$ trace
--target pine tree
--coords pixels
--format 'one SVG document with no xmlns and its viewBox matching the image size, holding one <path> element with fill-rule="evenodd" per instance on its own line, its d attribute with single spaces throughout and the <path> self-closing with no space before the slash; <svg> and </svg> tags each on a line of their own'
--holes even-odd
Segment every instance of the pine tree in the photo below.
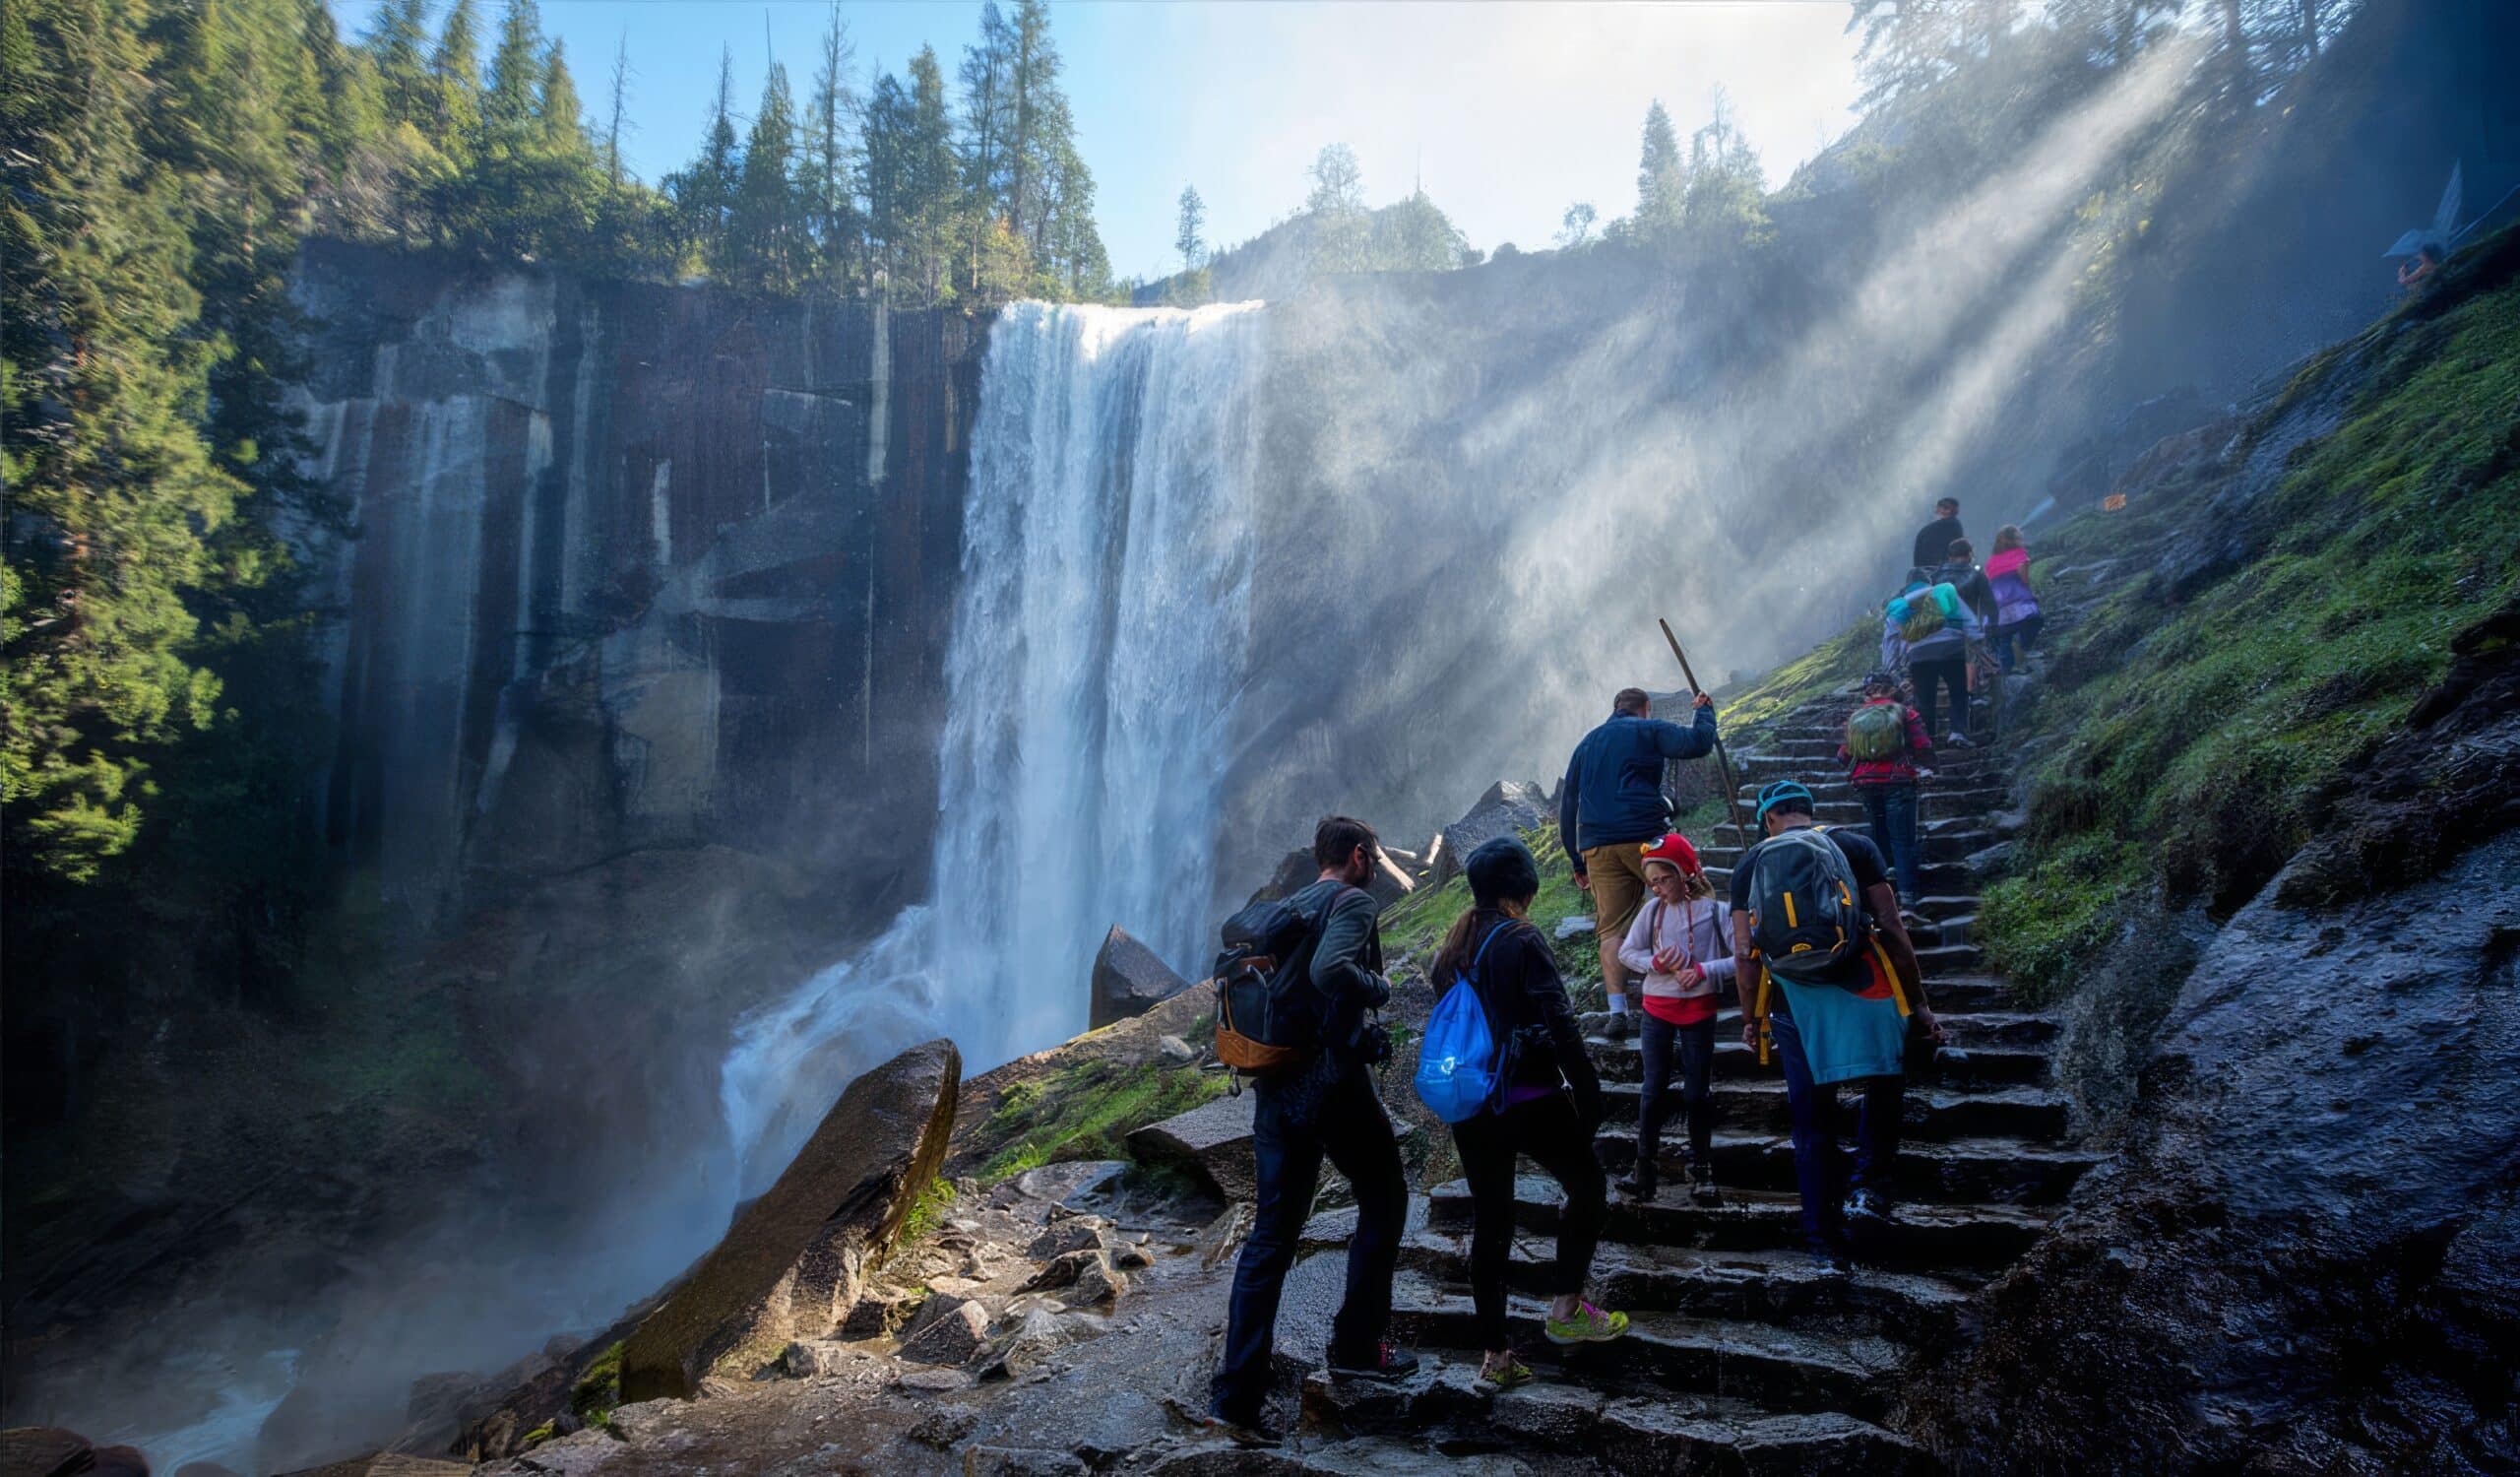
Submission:
<svg viewBox="0 0 2520 1477">
<path fill-rule="evenodd" d="M 947 272 L 955 240 L 960 171 L 953 145 L 953 128 L 942 70 L 932 47 L 922 46 L 911 62 L 909 132 L 904 157 L 904 182 L 910 201 L 908 218 L 912 234 L 914 273 L 921 302 L 945 301 L 951 289 Z"/>
<path fill-rule="evenodd" d="M 489 82 L 479 100 L 484 149 L 513 156 L 531 148 L 536 131 L 536 96 L 544 74 L 543 44 L 536 0 L 510 0 L 489 71 Z"/>
<path fill-rule="evenodd" d="M 454 0 L 431 57 L 430 70 L 437 132 L 434 139 L 439 152 L 460 162 L 470 159 L 481 123 L 480 73 L 474 0 Z"/>
<path fill-rule="evenodd" d="M 0 40 L 10 59 L 4 306 L 0 304 L 0 464 L 12 491 L 0 626 L 10 657 L 0 686 L 0 776 L 10 864 L 85 880 L 134 842 L 152 799 L 140 780 L 150 757 L 188 729 L 216 722 L 219 680 L 187 656 L 198 626 L 185 595 L 220 577 L 204 541 L 228 520 L 244 485 L 217 465 L 192 422 L 215 350 L 192 333 L 198 310 L 179 176 L 147 153 L 135 124 L 146 112 L 146 10 L 137 0 L 16 0 Z"/>
<path fill-rule="evenodd" d="M 387 119 L 397 122 L 432 125 L 437 117 L 437 100 L 427 59 L 429 44 L 425 24 L 427 0 L 387 0 L 378 10 L 364 45 L 374 60 Z"/>
<path fill-rule="evenodd" d="M 850 283 L 862 246 L 863 223 L 856 208 L 854 179 L 859 165 L 850 124 L 858 104 L 849 78 L 854 50 L 836 0 L 819 44 L 813 96 L 808 106 L 798 174 L 803 201 L 816 250 L 810 277 L 845 289 Z"/>
<path fill-rule="evenodd" d="M 971 203 L 970 243 L 966 277 L 976 289 L 979 283 L 981 257 L 990 232 L 1006 211 L 1006 193 L 1010 182 L 1009 154 L 1014 122 L 1011 76 L 1017 39 L 995 0 L 982 0 L 978 41 L 967 47 L 959 74 L 963 91 L 966 191 Z"/>
<path fill-rule="evenodd" d="M 566 63 L 563 42 L 555 37 L 548 46 L 536 101 L 536 145 L 538 153 L 572 170 L 591 170 L 595 165 L 595 156 L 584 126 L 583 105 Z"/>
<path fill-rule="evenodd" d="M 1178 203 L 1178 222 L 1175 244 L 1182 257 L 1184 273 L 1194 271 L 1201 265 L 1204 255 L 1204 243 L 1201 233 L 1205 216 L 1204 204 L 1194 186 L 1185 186 Z"/>
<path fill-rule="evenodd" d="M 798 203 L 790 174 L 795 148 L 794 112 L 784 67 L 774 62 L 769 69 L 762 97 L 746 144 L 733 205 L 730 237 L 735 279 L 753 288 L 776 292 L 792 291 L 800 281 L 803 259 Z"/>
<path fill-rule="evenodd" d="M 618 41 L 610 82 L 606 128 L 604 134 L 603 159 L 607 182 L 617 190 L 622 183 L 621 139 L 626 126 L 625 111 L 630 71 L 627 54 L 627 30 L 626 25 Z"/>
<path fill-rule="evenodd" d="M 740 174 L 740 151 L 731 113 L 732 80 L 731 48 L 723 51 L 721 74 L 701 154 L 692 163 L 665 182 L 673 204 L 676 231 L 686 252 L 695 255 L 705 271 L 724 271 L 728 256 L 728 219 Z"/>
<path fill-rule="evenodd" d="M 1671 121 L 1659 98 L 1651 102 L 1644 126 L 1638 177 L 1638 203 L 1634 225 L 1640 237 L 1649 240 L 1663 239 L 1677 231 L 1685 191 L 1678 146 Z"/>
<path fill-rule="evenodd" d="M 1312 183 L 1305 208 L 1312 226 L 1313 266 L 1323 271 L 1357 271 L 1367 269 L 1370 241 L 1363 199 L 1360 167 L 1353 149 L 1342 142 L 1324 146 L 1307 171 Z"/>
<path fill-rule="evenodd" d="M 1011 125 L 1007 140 L 1008 182 L 1005 206 L 1016 234 L 1040 252 L 1042 227 L 1037 197 L 1048 163 L 1057 147 L 1047 126 L 1061 59 L 1049 34 L 1049 13 L 1046 0 L 1019 0 L 1010 31 L 1008 74 Z"/>
<path fill-rule="evenodd" d="M 301 26 L 317 78 L 324 112 L 319 148 L 326 170 L 337 173 L 346 167 L 362 145 L 376 137 L 386 122 L 385 106 L 377 71 L 364 52 L 344 43 L 325 0 L 298 0 Z"/>
</svg>

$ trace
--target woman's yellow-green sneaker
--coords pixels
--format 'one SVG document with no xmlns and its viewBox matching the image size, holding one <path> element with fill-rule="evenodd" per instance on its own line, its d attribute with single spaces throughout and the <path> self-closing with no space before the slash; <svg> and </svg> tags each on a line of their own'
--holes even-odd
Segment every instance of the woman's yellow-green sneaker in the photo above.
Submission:
<svg viewBox="0 0 2520 1477">
<path fill-rule="evenodd" d="M 1588 1303 L 1579 1303 L 1576 1313 L 1568 1319 L 1544 1318 L 1544 1334 L 1553 1344 L 1562 1346 L 1614 1340 L 1626 1332 L 1630 1321 L 1624 1313 L 1601 1310 Z"/>
<path fill-rule="evenodd" d="M 1477 1381 L 1492 1393 L 1505 1391 L 1529 1382 L 1534 1379 L 1533 1372 L 1518 1359 L 1509 1354 L 1500 1359 L 1492 1356 L 1483 1359 Z"/>
</svg>

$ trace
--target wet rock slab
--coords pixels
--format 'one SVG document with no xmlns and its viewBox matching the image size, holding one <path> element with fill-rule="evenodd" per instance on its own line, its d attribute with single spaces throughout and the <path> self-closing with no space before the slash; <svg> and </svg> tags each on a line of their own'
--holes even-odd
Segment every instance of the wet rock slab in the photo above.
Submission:
<svg viewBox="0 0 2520 1477">
<path fill-rule="evenodd" d="M 664 1396 L 691 1398 L 710 1376 L 723 1372 L 747 1377 L 798 1340 L 823 1337 L 843 1320 L 864 1286 L 868 1264 L 888 1248 L 910 1207 L 944 1158 L 955 1111 L 961 1060 L 952 1043 L 940 1040 L 912 1050 L 853 1081 L 778 1182 L 742 1214 L 724 1239 L 624 1344 L 620 1390 L 625 1403 Z"/>
</svg>

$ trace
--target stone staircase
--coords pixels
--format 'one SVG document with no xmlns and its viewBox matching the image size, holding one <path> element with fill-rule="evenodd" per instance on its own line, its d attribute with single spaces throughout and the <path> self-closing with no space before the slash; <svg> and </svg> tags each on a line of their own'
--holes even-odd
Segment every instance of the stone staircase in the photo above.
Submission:
<svg viewBox="0 0 2520 1477">
<path fill-rule="evenodd" d="M 1542 1271 L 1551 1253 L 1559 1192 L 1545 1176 L 1518 1181 L 1512 1336 L 1542 1379 L 1524 1389 L 1482 1397 L 1468 1277 L 1470 1199 L 1462 1181 L 1436 1187 L 1413 1215 L 1397 1292 L 1395 1335 L 1430 1357 L 1418 1379 L 1397 1388 L 1313 1377 L 1304 1388 L 1307 1425 L 1321 1439 L 1413 1436 L 1451 1455 L 1486 1451 L 1562 1471 L 1936 1471 L 1929 1454 L 1900 1435 L 1906 1370 L 1955 1337 L 1973 1292 L 2027 1251 L 2097 1157 L 2072 1144 L 2069 1107 L 2048 1076 L 2055 1021 L 2016 1005 L 2004 981 L 1984 973 L 1972 931 L 1978 899 L 1967 859 L 1998 839 L 1984 819 L 2005 804 L 2005 762 L 1997 749 L 1940 751 L 1924 796 L 1925 896 L 1909 901 L 1931 1000 L 1969 1064 L 1909 1083 L 1894 1226 L 1862 1243 L 1851 1281 L 1828 1280 L 1803 1255 L 1783 1079 L 1739 1044 L 1736 1010 L 1718 1020 L 1716 1156 L 1725 1204 L 1699 1208 L 1686 1196 L 1684 1126 L 1675 1115 L 1665 1135 L 1662 1195 L 1647 1205 L 1613 1203 L 1591 1284 L 1598 1302 L 1631 1314 L 1631 1333 L 1617 1343 L 1558 1351 L 1541 1336 Z M 1765 749 L 1733 756 L 1745 803 L 1760 784 L 1791 775 L 1813 788 L 1824 822 L 1858 826 L 1863 818 L 1833 758 L 1852 693 L 1834 695 L 1787 718 Z M 1614 1176 L 1632 1164 L 1640 1063 L 1635 1046 L 1603 1040 L 1594 1015 L 1591 1050 L 1608 1090 L 1609 1114 L 1595 1147 Z M 1743 848 L 1729 824 L 1701 851 L 1721 887 Z M 1307 1232 L 1316 1247 L 1344 1242 L 1349 1212 L 1331 1212 Z"/>
</svg>

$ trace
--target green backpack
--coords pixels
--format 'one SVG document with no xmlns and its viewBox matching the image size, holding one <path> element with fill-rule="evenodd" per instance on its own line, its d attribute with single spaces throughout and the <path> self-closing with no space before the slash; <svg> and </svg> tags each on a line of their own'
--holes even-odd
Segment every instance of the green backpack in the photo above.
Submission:
<svg viewBox="0 0 2520 1477">
<path fill-rule="evenodd" d="M 1875 761 L 1893 758 L 1907 749 L 1908 741 L 1904 712 L 1896 702 L 1867 702 L 1854 710 L 1847 722 L 1844 742 L 1850 756 L 1858 761 Z"/>
</svg>

